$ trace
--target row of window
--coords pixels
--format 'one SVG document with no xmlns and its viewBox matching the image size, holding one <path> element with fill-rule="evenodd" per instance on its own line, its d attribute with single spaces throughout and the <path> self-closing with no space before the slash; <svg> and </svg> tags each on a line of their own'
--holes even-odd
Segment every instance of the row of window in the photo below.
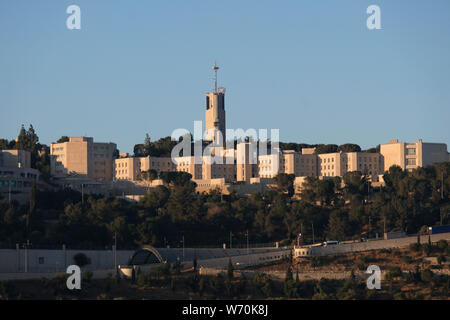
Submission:
<svg viewBox="0 0 450 320">
<path fill-rule="evenodd" d="M 416 148 L 406 148 L 406 155 L 416 155 Z"/>
<path fill-rule="evenodd" d="M 10 187 L 14 189 L 28 188 L 32 186 L 31 182 L 25 181 L 7 180 L 0 180 L 0 188 L 8 188 Z"/>
</svg>

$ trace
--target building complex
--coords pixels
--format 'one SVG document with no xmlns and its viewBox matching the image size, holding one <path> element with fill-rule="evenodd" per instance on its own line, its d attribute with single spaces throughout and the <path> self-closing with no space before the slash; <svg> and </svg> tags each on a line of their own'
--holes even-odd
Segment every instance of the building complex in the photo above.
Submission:
<svg viewBox="0 0 450 320">
<path fill-rule="evenodd" d="M 294 174 L 298 184 L 305 180 L 301 177 L 316 177 L 320 178 L 341 177 L 347 172 L 358 171 L 369 176 L 372 182 L 379 182 L 381 176 L 393 165 L 397 165 L 406 170 L 450 160 L 446 144 L 440 143 L 426 143 L 421 140 L 411 143 L 404 143 L 394 140 L 380 146 L 380 151 L 375 153 L 367 152 L 340 152 L 321 154 L 316 154 L 314 148 L 305 148 L 300 151 L 278 149 L 269 154 L 259 155 L 252 150 L 250 142 L 238 142 L 233 150 L 220 149 L 214 157 L 202 156 L 198 162 L 194 156 L 166 157 L 133 157 L 126 154 L 116 155 L 116 145 L 112 143 L 99 143 L 88 137 L 71 137 L 67 142 L 51 144 L 50 148 L 51 158 L 51 173 L 54 177 L 61 178 L 77 175 L 100 181 L 126 181 L 138 183 L 146 178 L 144 173 L 153 170 L 156 175 L 168 171 L 180 171 L 190 173 L 200 192 L 219 187 L 225 190 L 228 185 L 238 185 L 246 192 L 259 189 L 261 184 L 270 184 L 278 173 Z M 205 127 L 206 131 L 206 139 L 213 143 L 226 144 L 225 88 L 217 88 L 217 67 L 215 63 L 214 91 L 206 93 Z M 218 155 L 222 161 L 215 161 Z M 248 186 L 254 184 L 254 188 Z M 26 163 L 26 159 L 21 161 Z"/>
</svg>

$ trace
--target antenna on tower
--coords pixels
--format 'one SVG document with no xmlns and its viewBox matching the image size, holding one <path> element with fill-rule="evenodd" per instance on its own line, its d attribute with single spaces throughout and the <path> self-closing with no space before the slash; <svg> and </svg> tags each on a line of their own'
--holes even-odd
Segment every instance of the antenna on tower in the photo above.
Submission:
<svg viewBox="0 0 450 320">
<path fill-rule="evenodd" d="M 219 70 L 219 68 L 216 63 L 216 62 L 215 60 L 214 66 L 211 68 L 214 70 L 215 76 L 214 74 L 215 87 L 214 92 L 216 93 L 218 92 L 217 83 L 217 70 Z"/>
</svg>

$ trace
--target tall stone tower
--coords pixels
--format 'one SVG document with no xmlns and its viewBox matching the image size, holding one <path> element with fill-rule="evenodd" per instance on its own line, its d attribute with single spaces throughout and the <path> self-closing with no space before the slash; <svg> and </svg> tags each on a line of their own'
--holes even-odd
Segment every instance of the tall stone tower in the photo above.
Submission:
<svg viewBox="0 0 450 320">
<path fill-rule="evenodd" d="M 214 73 L 214 91 L 206 93 L 206 107 L 205 118 L 206 140 L 213 141 L 218 144 L 220 134 L 222 138 L 222 145 L 225 145 L 226 140 L 225 131 L 226 133 L 225 110 L 225 88 L 217 88 L 217 72 L 219 68 L 215 63 L 213 67 Z"/>
</svg>

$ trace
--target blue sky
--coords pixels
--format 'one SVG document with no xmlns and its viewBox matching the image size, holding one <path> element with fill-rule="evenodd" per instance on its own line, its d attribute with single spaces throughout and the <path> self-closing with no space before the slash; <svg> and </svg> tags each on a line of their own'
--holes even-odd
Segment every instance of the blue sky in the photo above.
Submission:
<svg viewBox="0 0 450 320">
<path fill-rule="evenodd" d="M 279 128 L 281 140 L 308 143 L 356 143 L 366 148 L 397 138 L 404 141 L 450 142 L 449 120 L 450 116 L 450 0 L 342 1 L 284 1 L 248 0 L 206 1 L 172 0 L 162 1 L 44 0 L 38 1 L 0 0 L 0 137 L 11 139 L 16 137 L 21 124 L 33 124 L 43 144 L 55 141 L 62 135 L 77 136 L 86 135 L 103 142 L 114 141 L 122 152 L 132 152 L 134 144 L 142 142 L 147 131 L 153 139 L 170 135 L 175 128 L 184 128 L 193 131 L 193 120 L 204 120 L 205 93 L 213 87 L 212 65 L 216 59 L 219 65 L 219 85 L 226 87 L 227 128 Z M 382 30 L 369 31 L 366 27 L 366 8 L 372 4 L 380 5 Z M 81 30 L 66 29 L 67 8 L 71 3 L 81 7 Z"/>
</svg>

